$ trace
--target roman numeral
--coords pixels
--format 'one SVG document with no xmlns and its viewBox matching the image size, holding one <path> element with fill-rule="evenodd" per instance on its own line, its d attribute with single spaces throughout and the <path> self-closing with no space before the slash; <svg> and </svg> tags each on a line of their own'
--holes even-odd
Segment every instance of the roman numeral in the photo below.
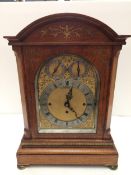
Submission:
<svg viewBox="0 0 131 175">
<path fill-rule="evenodd" d="M 78 84 L 77 87 L 78 89 L 80 86 L 80 84 Z"/>
<path fill-rule="evenodd" d="M 56 118 L 54 122 L 57 123 L 58 120 Z"/>
<path fill-rule="evenodd" d="M 43 103 L 39 105 L 45 106 L 48 104 L 45 103 Z"/>
<path fill-rule="evenodd" d="M 55 84 L 53 84 L 56 89 L 57 87 L 57 85 Z"/>
<path fill-rule="evenodd" d="M 66 122 L 66 126 L 68 126 L 68 122 Z"/>
<path fill-rule="evenodd" d="M 69 86 L 69 81 L 66 81 L 66 85 Z"/>
<path fill-rule="evenodd" d="M 89 95 L 89 92 L 85 94 L 85 96 Z"/>
<path fill-rule="evenodd" d="M 87 103 L 88 106 L 92 106 L 92 104 L 91 103 Z"/>
<path fill-rule="evenodd" d="M 88 116 L 88 113 L 84 113 L 83 115 Z"/>
<path fill-rule="evenodd" d="M 80 117 L 79 120 L 82 121 L 83 121 L 82 117 Z"/>
</svg>

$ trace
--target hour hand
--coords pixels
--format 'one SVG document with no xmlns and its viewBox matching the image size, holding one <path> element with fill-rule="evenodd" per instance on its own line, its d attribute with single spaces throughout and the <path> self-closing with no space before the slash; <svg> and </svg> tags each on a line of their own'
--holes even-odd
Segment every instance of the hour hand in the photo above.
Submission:
<svg viewBox="0 0 131 175">
<path fill-rule="evenodd" d="M 64 104 L 64 106 L 69 108 L 70 105 L 68 99 Z"/>
<path fill-rule="evenodd" d="M 75 110 L 74 110 L 70 104 L 71 103 L 67 100 L 64 104 L 64 106 L 71 110 L 71 111 L 75 113 L 76 118 L 77 118 L 77 114 Z"/>
</svg>

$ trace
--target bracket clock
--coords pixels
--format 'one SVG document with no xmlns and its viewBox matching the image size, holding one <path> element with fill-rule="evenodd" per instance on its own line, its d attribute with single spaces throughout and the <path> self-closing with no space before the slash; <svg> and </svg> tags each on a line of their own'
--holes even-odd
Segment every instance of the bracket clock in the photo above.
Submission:
<svg viewBox="0 0 131 175">
<path fill-rule="evenodd" d="M 17 152 L 17 162 L 19 168 L 31 165 L 90 165 L 107 166 L 116 169 L 118 160 L 118 153 L 116 149 L 110 133 L 110 126 L 112 106 L 117 64 L 119 53 L 126 39 L 130 35 L 118 35 L 109 27 L 103 23 L 91 17 L 78 14 L 66 13 L 62 14 L 57 14 L 44 17 L 35 21 L 26 27 L 15 36 L 6 36 L 15 53 L 17 62 L 21 95 L 23 109 L 24 125 L 24 134 L 19 148 Z"/>
</svg>

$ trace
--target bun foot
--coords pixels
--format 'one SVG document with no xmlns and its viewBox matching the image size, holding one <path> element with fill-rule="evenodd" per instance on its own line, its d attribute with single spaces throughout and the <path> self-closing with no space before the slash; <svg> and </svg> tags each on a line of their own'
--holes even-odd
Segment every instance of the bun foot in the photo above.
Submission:
<svg viewBox="0 0 131 175">
<path fill-rule="evenodd" d="M 116 170 L 118 167 L 118 165 L 112 165 L 108 166 L 111 170 Z"/>
<path fill-rule="evenodd" d="M 17 165 L 17 168 L 21 170 L 25 169 L 27 166 L 28 165 Z"/>
</svg>

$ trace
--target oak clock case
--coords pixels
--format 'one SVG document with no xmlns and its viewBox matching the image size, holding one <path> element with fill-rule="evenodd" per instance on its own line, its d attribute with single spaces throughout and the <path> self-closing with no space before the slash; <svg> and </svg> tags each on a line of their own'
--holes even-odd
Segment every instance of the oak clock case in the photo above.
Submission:
<svg viewBox="0 0 131 175">
<path fill-rule="evenodd" d="M 113 169 L 117 169 L 118 159 L 118 153 L 115 147 L 110 131 L 111 116 L 117 64 L 120 51 L 126 40 L 131 35 L 119 35 L 108 26 L 100 21 L 91 17 L 78 14 L 68 13 L 63 14 L 57 14 L 44 17 L 35 21 L 26 27 L 15 36 L 6 36 L 15 53 L 17 63 L 20 87 L 23 111 L 24 125 L 24 134 L 17 152 L 17 164 L 20 169 L 31 165 L 90 165 L 107 166 Z"/>
</svg>

